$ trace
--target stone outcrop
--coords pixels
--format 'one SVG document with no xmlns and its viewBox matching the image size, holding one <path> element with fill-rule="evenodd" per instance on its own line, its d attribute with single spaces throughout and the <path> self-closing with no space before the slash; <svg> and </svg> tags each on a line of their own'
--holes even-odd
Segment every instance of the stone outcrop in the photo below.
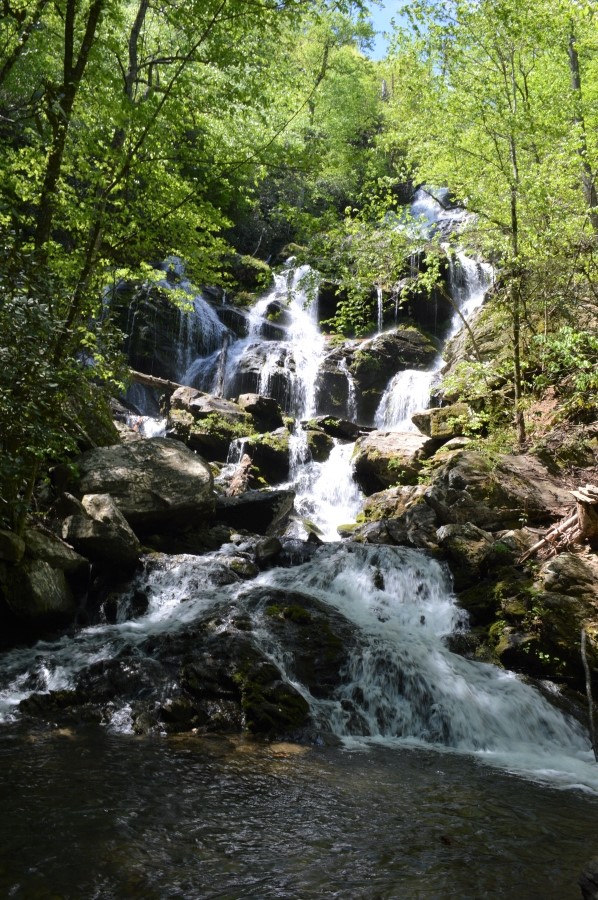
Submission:
<svg viewBox="0 0 598 900">
<path fill-rule="evenodd" d="M 225 399 L 216 397 L 188 387 L 181 387 L 172 394 L 169 419 L 171 435 L 183 441 L 189 448 L 207 459 L 225 462 L 231 442 L 239 437 L 252 434 L 256 430 L 252 415 L 238 404 Z"/>
<path fill-rule="evenodd" d="M 86 494 L 109 494 L 129 524 L 137 531 L 201 521 L 210 516 L 214 508 L 213 478 L 208 464 L 180 442 L 163 438 L 154 438 L 129 444 L 96 449 L 83 454 L 77 461 L 79 473 L 75 488 L 80 497 Z"/>
<path fill-rule="evenodd" d="M 397 484 L 416 484 L 423 460 L 431 454 L 437 445 L 424 436 L 410 432 L 395 432 L 373 431 L 357 440 L 353 457 L 354 475 L 355 479 L 367 495 Z"/>
<path fill-rule="evenodd" d="M 134 565 L 139 561 L 141 554 L 141 546 L 138 539 L 110 495 L 106 494 L 84 495 L 82 502 L 86 515 L 71 515 L 64 520 L 62 528 L 62 536 L 81 554 L 93 562 L 125 567 Z"/>
<path fill-rule="evenodd" d="M 456 403 L 440 408 L 434 408 L 412 414 L 411 420 L 422 433 L 434 439 L 447 441 L 462 435 L 471 416 L 470 408 L 464 403 Z"/>
<path fill-rule="evenodd" d="M 243 529 L 259 534 L 278 535 L 284 533 L 284 528 L 293 510 L 295 492 L 288 490 L 250 490 L 237 496 L 229 497 L 219 497 L 216 502 L 216 515 L 219 522 L 227 524 L 235 528 Z"/>
<path fill-rule="evenodd" d="M 379 335 L 362 343 L 352 356 L 348 364 L 348 368 L 355 383 L 359 421 L 370 422 L 373 417 L 390 379 L 399 372 L 408 369 L 426 369 L 431 365 L 438 354 L 438 349 L 423 333 L 412 327 L 402 327 Z"/>
<path fill-rule="evenodd" d="M 484 454 L 466 449 L 446 454 L 446 460 L 437 465 L 432 471 L 429 483 L 408 498 L 409 502 L 404 504 L 402 492 L 374 494 L 363 512 L 367 521 L 388 519 L 397 534 L 406 529 L 413 532 L 415 522 L 425 520 L 436 530 L 444 525 L 462 525 L 471 524 L 489 532 L 519 527 L 523 524 L 541 525 L 561 516 L 563 510 L 572 506 L 572 499 L 568 491 L 534 458 L 503 454 L 491 459 Z M 416 543 L 416 546 L 430 546 L 430 529 L 425 529 L 424 543 Z M 370 454 L 374 454 L 375 445 L 372 441 Z M 363 440 L 376 436 L 376 431 Z M 399 464 L 394 464 L 390 472 L 397 468 Z M 379 465 L 375 456 L 372 464 Z M 416 457 L 414 468 L 419 463 Z"/>
<path fill-rule="evenodd" d="M 249 413 L 255 423 L 256 429 L 262 432 L 276 429 L 283 426 L 283 418 L 281 409 L 279 404 L 272 398 L 253 393 L 240 394 L 237 400 L 237 404 L 244 412 Z"/>
</svg>

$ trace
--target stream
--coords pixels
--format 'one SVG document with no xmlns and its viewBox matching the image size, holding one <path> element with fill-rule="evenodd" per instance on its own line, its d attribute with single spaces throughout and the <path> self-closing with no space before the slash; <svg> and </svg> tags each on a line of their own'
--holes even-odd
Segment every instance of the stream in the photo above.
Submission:
<svg viewBox="0 0 598 900">
<path fill-rule="evenodd" d="M 584 729 L 513 674 L 451 653 L 449 637 L 467 630 L 466 618 L 455 602 L 448 570 L 419 550 L 338 542 L 337 526 L 355 518 L 363 499 L 351 475 L 352 442 L 337 440 L 328 462 L 311 461 L 303 428 L 294 427 L 289 485 L 298 493 L 291 539 L 305 538 L 304 520 L 315 523 L 324 542 L 309 559 L 289 568 L 270 568 L 248 581 L 222 577 L 234 548 L 228 545 L 210 554 L 149 560 L 122 593 L 114 621 L 91 624 L 63 636 L 6 652 L 0 663 L 0 778 L 4 805 L 1 823 L 0 889 L 2 896 L 21 898 L 308 898 L 532 898 L 555 900 L 580 897 L 576 881 L 581 868 L 596 853 L 595 824 L 598 811 L 598 773 Z M 233 736 L 135 735 L 128 698 L 112 701 L 102 724 L 74 728 L 26 723 L 17 706 L 31 694 L 75 689 L 91 667 L 113 659 L 133 660 L 158 705 L 172 687 L 158 670 L 156 642 L 166 645 L 211 612 L 231 609 L 244 616 L 262 650 L 309 706 L 315 729 L 311 744 L 267 743 Z M 319 329 L 317 304 L 308 293 L 309 269 L 290 265 L 277 276 L 273 290 L 249 311 L 246 336 L 234 339 L 204 298 L 195 297 L 191 323 L 181 329 L 180 380 L 229 397 L 251 389 L 275 397 L 298 422 L 318 415 L 317 373 L 328 350 Z M 339 614 L 357 636 L 334 694 L 323 698 L 298 679 L 291 659 L 274 641 L 258 598 L 302 592 Z M 428 371 L 406 370 L 390 379 L 371 424 L 384 430 L 411 431 L 411 413 L 426 406 L 443 361 L 440 354 Z M 492 271 L 457 251 L 448 280 L 455 303 L 466 318 L 482 303 Z M 208 323 L 202 354 L 193 356 L 185 347 L 201 320 Z M 440 213 L 428 196 L 418 197 L 415 212 L 434 224 Z M 350 370 L 338 366 L 346 382 L 346 417 L 356 410 Z M 142 615 L 131 610 L 140 590 L 149 601 Z M 274 303 L 284 311 L 276 328 L 267 316 Z M 148 408 L 144 423 L 148 435 L 160 431 Z M 229 468 L 241 457 L 242 439 L 230 457 Z M 378 326 L 383 326 L 382 297 L 378 298 Z"/>
</svg>

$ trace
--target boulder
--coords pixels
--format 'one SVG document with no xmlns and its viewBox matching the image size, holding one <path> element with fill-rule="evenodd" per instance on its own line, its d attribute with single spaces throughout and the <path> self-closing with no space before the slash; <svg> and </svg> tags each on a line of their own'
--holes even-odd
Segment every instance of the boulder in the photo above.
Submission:
<svg viewBox="0 0 598 900">
<path fill-rule="evenodd" d="M 517 527 L 523 524 L 540 525 L 560 517 L 572 505 L 570 495 L 547 471 L 537 460 L 529 456 L 498 455 L 494 458 L 475 451 L 463 450 L 451 454 L 449 459 L 437 469 L 424 496 L 425 502 L 435 510 L 438 525 L 471 523 L 489 531 Z"/>
<path fill-rule="evenodd" d="M 141 554 L 141 544 L 110 495 L 106 494 L 84 495 L 83 504 L 86 516 L 74 515 L 64 520 L 62 533 L 64 538 L 84 556 L 95 563 L 110 563 L 116 566 L 127 566 L 134 565 L 139 561 Z"/>
<path fill-rule="evenodd" d="M 63 570 L 52 567 L 49 563 L 38 559 L 31 559 L 26 557 L 16 566 L 7 567 L 6 580 L 3 586 L 3 592 L 6 605 L 17 621 L 26 622 L 35 629 L 52 625 L 64 624 L 73 620 L 76 610 L 76 604 Z"/>
<path fill-rule="evenodd" d="M 187 410 L 192 413 L 194 420 L 205 419 L 214 414 L 232 424 L 239 424 L 248 429 L 251 429 L 251 417 L 247 410 L 243 409 L 238 403 L 197 390 L 193 388 L 182 386 L 171 395 L 171 408 Z"/>
<path fill-rule="evenodd" d="M 363 427 L 356 424 L 345 419 L 337 418 L 333 416 L 318 416 L 313 421 L 316 425 L 329 435 L 334 438 L 349 442 L 354 441 L 362 434 L 373 429 Z"/>
<path fill-rule="evenodd" d="M 153 438 L 135 443 L 91 450 L 79 457 L 77 464 L 79 472 L 76 491 L 79 495 L 92 494 L 109 494 L 133 529 L 144 531 L 155 527 L 176 526 L 203 521 L 212 513 L 214 506 L 213 479 L 211 471 L 206 462 L 178 441 L 162 438 Z"/>
<path fill-rule="evenodd" d="M 283 426 L 283 418 L 280 406 L 275 399 L 257 394 L 253 393 L 246 393 L 239 396 L 237 400 L 238 407 L 246 413 L 249 413 L 253 419 L 258 430 L 263 432 L 273 430 Z"/>
<path fill-rule="evenodd" d="M 352 415 L 351 405 L 350 374 L 346 363 L 358 346 L 356 342 L 345 342 L 344 344 L 331 350 L 326 356 L 321 364 L 316 377 L 316 402 L 317 408 L 324 416 L 344 418 Z"/>
<path fill-rule="evenodd" d="M 169 419 L 169 434 L 184 442 L 188 447 L 206 459 L 222 462 L 226 461 L 231 442 L 239 438 L 254 433 L 255 429 L 253 417 L 239 405 L 232 401 L 210 395 L 189 387 L 181 387 L 172 395 Z"/>
<path fill-rule="evenodd" d="M 459 591 L 479 581 L 492 546 L 493 538 L 491 534 L 469 523 L 461 525 L 453 524 L 441 526 L 437 532 L 437 541 L 450 563 L 453 574 L 455 590 Z"/>
<path fill-rule="evenodd" d="M 274 484 L 287 480 L 289 476 L 290 458 L 290 434 L 287 428 L 283 427 L 276 430 L 249 438 L 243 445 L 243 452 L 248 455 L 251 460 L 267 483 Z"/>
<path fill-rule="evenodd" d="M 45 561 L 54 568 L 59 569 L 69 574 L 83 574 L 88 570 L 89 566 L 87 559 L 58 537 L 52 533 L 35 529 L 27 529 L 25 533 L 26 552 L 28 557 Z"/>
<path fill-rule="evenodd" d="M 11 563 L 19 563 L 25 554 L 26 545 L 23 539 L 13 532 L 4 529 L 0 529 L 0 560 Z"/>
<path fill-rule="evenodd" d="M 430 455 L 437 445 L 424 436 L 409 432 L 395 432 L 373 431 L 356 442 L 353 458 L 355 479 L 366 494 L 370 494 L 397 484 L 416 484 L 423 459 Z"/>
<path fill-rule="evenodd" d="M 276 536 L 282 534 L 293 508 L 295 493 L 290 490 L 255 490 L 233 497 L 219 497 L 216 502 L 216 516 L 219 522 L 257 534 Z"/>
<path fill-rule="evenodd" d="M 334 441 L 324 430 L 309 428 L 307 430 L 307 440 L 309 452 L 312 459 L 317 462 L 325 462 L 329 457 L 334 445 Z"/>
<path fill-rule="evenodd" d="M 411 420 L 421 432 L 429 437 L 445 441 L 462 436 L 463 430 L 470 418 L 470 410 L 466 403 L 457 403 L 444 407 L 430 409 L 413 414 Z"/>
</svg>

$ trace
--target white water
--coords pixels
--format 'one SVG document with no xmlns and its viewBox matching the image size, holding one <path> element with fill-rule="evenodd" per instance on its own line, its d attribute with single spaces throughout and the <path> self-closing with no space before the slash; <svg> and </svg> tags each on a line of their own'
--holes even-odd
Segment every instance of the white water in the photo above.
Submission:
<svg viewBox="0 0 598 900">
<path fill-rule="evenodd" d="M 413 413 L 427 408 L 433 383 L 441 364 L 425 371 L 417 370 L 405 370 L 398 373 L 391 380 L 382 397 L 375 416 L 375 425 L 377 429 L 411 432 L 418 432 L 411 420 Z"/>
<path fill-rule="evenodd" d="M 390 382 L 382 397 L 375 416 L 375 427 L 382 430 L 407 431 L 417 431 L 410 418 L 414 413 L 428 408 L 432 388 L 444 363 L 440 354 L 431 367 L 427 371 L 406 370 L 397 374 Z M 461 249 L 452 252 L 448 244 L 442 244 L 449 259 L 449 292 L 457 308 L 452 317 L 446 341 L 455 335 L 473 315 L 482 304 L 493 277 L 494 272 L 491 265 L 471 258 Z M 463 223 L 466 217 L 464 213 L 444 209 L 429 193 L 420 188 L 416 193 L 411 210 L 412 218 L 418 222 L 424 236 L 429 236 L 436 227 L 449 225 L 453 229 L 456 224 Z"/>
<path fill-rule="evenodd" d="M 598 794 L 598 768 L 592 761 L 589 739 L 580 726 L 551 706 L 543 697 L 512 674 L 490 665 L 471 661 L 448 651 L 444 637 L 465 627 L 464 613 L 456 607 L 444 568 L 420 552 L 403 548 L 331 543 L 322 546 L 310 561 L 290 569 L 270 569 L 248 583 L 227 583 L 226 551 L 201 557 L 181 556 L 148 561 L 147 569 L 122 597 L 120 624 L 89 627 L 73 635 L 6 652 L 0 662 L 0 721 L 9 722 L 15 717 L 17 704 L 33 692 L 75 688 L 78 675 L 95 663 L 121 655 L 152 665 L 151 656 L 145 656 L 144 642 L 181 631 L 207 611 L 232 598 L 242 612 L 246 593 L 254 598 L 259 585 L 311 595 L 334 608 L 355 625 L 358 644 L 332 700 L 314 699 L 304 685 L 286 677 L 306 697 L 318 726 L 339 736 L 349 748 L 363 748 L 373 741 L 389 745 L 418 744 L 441 750 L 476 755 L 481 761 L 563 787 L 580 787 Z M 254 631 L 282 672 L 289 672 L 288 663 L 263 628 L 263 612 L 253 609 Z M 147 614 L 135 620 L 125 620 L 129 596 L 141 588 L 150 599 Z M 126 731 L 130 723 L 129 707 L 116 701 L 107 711 L 107 726 Z"/>
<path fill-rule="evenodd" d="M 455 606 L 445 573 L 437 563 L 416 552 L 403 548 L 332 544 L 322 548 L 311 562 L 290 570 L 274 570 L 260 576 L 260 581 L 280 588 L 299 589 L 328 603 L 357 625 L 365 643 L 353 657 L 336 701 L 318 701 L 302 690 L 322 723 L 345 741 L 347 747 L 359 748 L 372 741 L 387 743 L 417 743 L 474 754 L 484 762 L 561 786 L 577 786 L 598 792 L 598 767 L 594 764 L 589 739 L 578 723 L 562 715 L 532 688 L 522 683 L 515 675 L 491 665 L 471 661 L 448 651 L 442 638 L 464 626 L 464 613 Z M 284 665 L 274 648 L 270 648 L 276 663 Z"/>
<path fill-rule="evenodd" d="M 230 332 L 222 323 L 211 305 L 185 276 L 185 268 L 182 260 L 176 257 L 169 257 L 161 268 L 173 271 L 177 277 L 175 284 L 166 277 L 159 282 L 160 287 L 168 290 L 180 292 L 184 295 L 187 308 L 179 310 L 179 330 L 176 345 L 176 381 L 185 384 L 192 384 L 190 368 L 198 356 L 203 357 L 213 353 L 221 347 L 225 338 Z"/>
</svg>

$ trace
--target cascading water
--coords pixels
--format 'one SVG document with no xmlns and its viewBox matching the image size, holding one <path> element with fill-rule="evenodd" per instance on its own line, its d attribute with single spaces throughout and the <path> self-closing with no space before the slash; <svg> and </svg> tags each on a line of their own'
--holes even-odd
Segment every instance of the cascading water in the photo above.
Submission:
<svg viewBox="0 0 598 900">
<path fill-rule="evenodd" d="M 410 417 L 417 411 L 427 408 L 432 388 L 444 363 L 441 354 L 427 371 L 405 370 L 393 377 L 382 397 L 375 416 L 375 425 L 379 430 L 416 431 Z M 492 265 L 470 258 L 462 249 L 452 252 L 448 244 L 443 244 L 449 260 L 448 288 L 456 309 L 452 317 L 446 340 L 454 336 L 481 305 L 493 278 Z M 445 209 L 432 194 L 420 189 L 416 193 L 411 210 L 412 219 L 417 222 L 418 234 L 427 237 L 437 229 L 454 229 L 456 224 L 463 223 L 466 214 Z"/>
<path fill-rule="evenodd" d="M 226 550 L 200 557 L 178 556 L 151 565 L 122 596 L 116 623 L 83 628 L 75 634 L 5 653 L 0 666 L 0 722 L 9 723 L 18 715 L 16 706 L 33 692 L 75 690 L 87 671 L 94 671 L 106 661 L 120 659 L 134 665 L 159 699 L 172 688 L 172 676 L 167 670 L 163 683 L 155 683 L 155 641 L 173 642 L 209 612 L 233 603 L 234 617 L 250 616 L 254 635 L 266 653 L 308 702 L 315 722 L 324 731 L 335 733 L 349 748 L 365 747 L 370 743 L 418 745 L 476 755 L 481 761 L 561 786 L 580 786 L 598 792 L 598 768 L 593 764 L 589 741 L 582 728 L 511 674 L 488 664 L 471 661 L 449 651 L 445 639 L 465 627 L 464 614 L 454 604 L 447 575 L 439 564 L 418 551 L 395 547 L 329 543 L 319 548 L 311 560 L 295 567 L 265 570 L 248 584 L 231 577 Z M 289 595 L 298 590 L 333 608 L 355 628 L 356 643 L 332 698 L 319 699 L 294 675 L 292 664 L 263 627 L 267 609 L 253 601 L 261 589 L 267 599 L 273 590 Z M 105 724 L 116 731 L 130 730 L 129 706 L 115 698 L 105 708 Z M 130 621 L 130 608 L 137 590 L 142 589 L 148 604 L 145 614 Z"/>
</svg>

